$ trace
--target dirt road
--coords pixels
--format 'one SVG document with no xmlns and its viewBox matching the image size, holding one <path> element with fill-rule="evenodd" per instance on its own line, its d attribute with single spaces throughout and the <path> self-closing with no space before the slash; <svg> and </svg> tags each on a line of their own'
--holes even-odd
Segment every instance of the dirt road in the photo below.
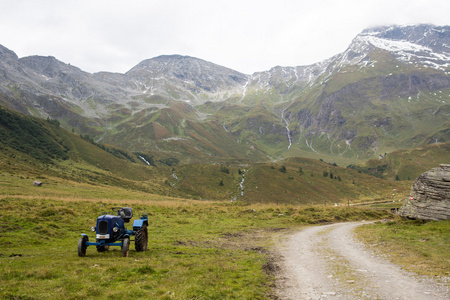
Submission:
<svg viewBox="0 0 450 300">
<path fill-rule="evenodd" d="M 430 278 L 418 276 L 403 270 L 399 267 L 374 254 L 353 238 L 352 229 L 365 223 L 360 223 L 344 223 L 313 227 L 308 228 L 290 236 L 281 248 L 282 266 L 278 282 L 279 292 L 277 296 L 283 299 L 409 299 L 450 299 L 449 289 L 443 285 L 439 285 Z"/>
</svg>

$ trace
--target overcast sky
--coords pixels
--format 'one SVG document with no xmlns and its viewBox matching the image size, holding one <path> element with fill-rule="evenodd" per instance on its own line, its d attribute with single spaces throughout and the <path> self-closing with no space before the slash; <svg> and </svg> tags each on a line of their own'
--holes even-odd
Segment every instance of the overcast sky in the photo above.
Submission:
<svg viewBox="0 0 450 300">
<path fill-rule="evenodd" d="M 345 50 L 353 38 L 365 28 L 382 25 L 430 23 L 437 25 L 450 25 L 450 0 L 343 0 L 293 0 L 289 1 L 241 0 L 130 0 L 126 1 L 104 0 L 0 0 L 0 44 L 15 52 L 20 57 L 32 55 L 53 56 L 62 61 L 76 66 L 87 72 L 107 71 L 124 73 L 143 60 L 165 54 L 178 54 L 196 57 L 248 74 L 269 69 L 275 66 L 294 66 L 307 65 L 324 60 Z"/>
</svg>

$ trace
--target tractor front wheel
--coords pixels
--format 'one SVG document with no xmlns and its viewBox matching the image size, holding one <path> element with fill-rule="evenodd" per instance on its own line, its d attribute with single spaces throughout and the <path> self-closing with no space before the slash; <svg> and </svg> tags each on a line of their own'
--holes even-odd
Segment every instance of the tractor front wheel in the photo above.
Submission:
<svg viewBox="0 0 450 300">
<path fill-rule="evenodd" d="M 130 240 L 128 237 L 124 239 L 122 243 L 122 249 L 121 247 L 122 251 L 123 257 L 128 257 L 129 253 L 129 248 Z"/>
<path fill-rule="evenodd" d="M 88 242 L 88 237 L 86 236 L 84 236 L 80 238 L 78 244 L 78 255 L 81 257 L 85 257 L 86 253 L 86 251 L 87 247 L 86 242 Z"/>
<path fill-rule="evenodd" d="M 148 234 L 147 225 L 144 224 L 136 233 L 135 236 L 135 250 L 138 251 L 144 251 L 147 249 L 148 239 Z"/>
</svg>

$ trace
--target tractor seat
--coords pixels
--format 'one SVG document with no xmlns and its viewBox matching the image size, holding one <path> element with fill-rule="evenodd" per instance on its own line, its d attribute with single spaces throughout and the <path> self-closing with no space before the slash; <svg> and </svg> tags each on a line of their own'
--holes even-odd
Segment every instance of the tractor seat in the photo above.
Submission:
<svg viewBox="0 0 450 300">
<path fill-rule="evenodd" d="M 118 214 L 125 222 L 129 222 L 132 217 L 133 217 L 132 208 L 128 207 L 124 207 L 120 209 Z"/>
</svg>

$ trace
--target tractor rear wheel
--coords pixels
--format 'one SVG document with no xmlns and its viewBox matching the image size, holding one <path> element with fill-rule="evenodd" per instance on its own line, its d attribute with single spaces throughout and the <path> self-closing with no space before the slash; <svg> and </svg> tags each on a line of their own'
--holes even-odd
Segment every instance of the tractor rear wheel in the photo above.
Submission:
<svg viewBox="0 0 450 300">
<path fill-rule="evenodd" d="M 148 238 L 148 234 L 147 225 L 144 224 L 136 233 L 135 236 L 135 250 L 138 251 L 143 251 L 147 250 Z"/>
<path fill-rule="evenodd" d="M 124 239 L 122 243 L 122 248 L 121 248 L 123 256 L 124 257 L 128 257 L 129 253 L 129 248 L 130 240 L 128 237 Z"/>
<path fill-rule="evenodd" d="M 87 247 L 86 242 L 88 242 L 88 237 L 86 236 L 84 236 L 80 238 L 78 244 L 78 255 L 81 257 L 85 257 L 86 253 L 86 251 Z"/>
</svg>

